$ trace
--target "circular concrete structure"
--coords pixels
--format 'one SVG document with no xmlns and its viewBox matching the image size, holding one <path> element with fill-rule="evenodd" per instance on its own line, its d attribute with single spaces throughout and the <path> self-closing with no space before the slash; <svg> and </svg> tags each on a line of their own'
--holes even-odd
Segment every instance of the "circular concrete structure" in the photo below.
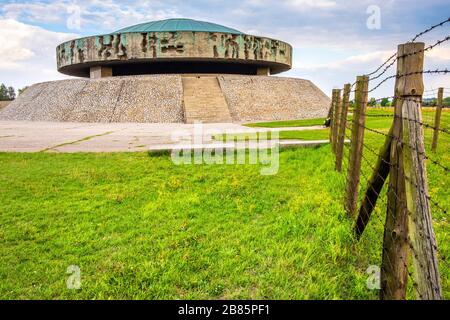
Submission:
<svg viewBox="0 0 450 320">
<path fill-rule="evenodd" d="M 287 43 L 277 40 L 245 34 L 237 30 L 211 23 L 186 19 L 169 19 L 160 21 L 146 23 L 126 28 L 110 34 L 82 38 L 66 42 L 57 47 L 57 65 L 60 72 L 71 76 L 98 78 L 112 76 L 120 76 L 150 74 L 182 74 L 186 73 L 197 74 L 229 74 L 262 75 L 276 74 L 291 69 L 292 63 L 292 47 Z"/>
<path fill-rule="evenodd" d="M 14 101 L 0 111 L 0 120 L 50 121 L 55 122 L 157 123 L 222 123 L 302 119 L 324 117 L 328 114 L 330 99 L 309 80 L 268 76 L 291 69 L 293 48 L 285 42 L 245 34 L 237 30 L 211 23 L 185 19 L 170 19 L 141 24 L 122 29 L 111 34 L 87 37 L 66 42 L 57 47 L 57 66 L 59 71 L 65 74 L 85 78 L 40 83 L 32 85 Z"/>
</svg>

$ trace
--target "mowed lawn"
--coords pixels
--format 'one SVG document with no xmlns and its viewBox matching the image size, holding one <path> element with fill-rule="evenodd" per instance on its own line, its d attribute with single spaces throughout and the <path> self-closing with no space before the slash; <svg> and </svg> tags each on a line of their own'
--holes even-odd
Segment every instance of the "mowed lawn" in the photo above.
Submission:
<svg viewBox="0 0 450 320">
<path fill-rule="evenodd" d="M 316 118 L 314 119 L 310 119 L 294 120 L 284 121 L 262 122 L 253 123 L 245 124 L 245 126 L 252 127 L 261 127 L 272 128 L 293 127 L 299 127 L 316 126 L 320 126 L 324 125 L 326 118 Z"/>
<path fill-rule="evenodd" d="M 143 153 L 80 154 L 18 154 L 0 153 L 0 299 L 295 299 L 378 299 L 378 292 L 367 288 L 367 267 L 380 264 L 385 208 L 380 204 L 360 243 L 354 240 L 351 231 L 353 223 L 343 210 L 345 175 L 334 171 L 334 159 L 328 145 L 319 148 L 283 150 L 280 154 L 280 170 L 275 176 L 260 176 L 261 165 L 174 165 L 168 155 L 150 155 Z M 435 165 L 430 165 L 428 170 L 431 197 L 445 208 L 449 208 L 448 175 Z M 441 256 L 450 257 L 449 216 L 433 207 L 433 216 Z M 68 290 L 66 283 L 68 277 L 67 268 L 72 265 L 79 266 L 81 271 L 81 290 Z M 450 140 L 442 134 L 441 145 L 433 159 L 448 164 Z M 441 258 L 440 262 L 445 298 L 450 299 L 450 267 Z M 387 131 L 389 119 L 374 118 L 368 121 L 368 126 Z M 384 137 L 368 133 L 367 140 L 375 149 L 382 144 Z M 426 130 L 428 148 L 431 131 Z M 365 174 L 371 173 L 364 163 Z"/>
</svg>

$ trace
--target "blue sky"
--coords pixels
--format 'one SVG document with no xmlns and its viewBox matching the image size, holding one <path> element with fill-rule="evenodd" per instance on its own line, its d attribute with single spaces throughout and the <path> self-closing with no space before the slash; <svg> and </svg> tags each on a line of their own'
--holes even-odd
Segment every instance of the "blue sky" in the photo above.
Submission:
<svg viewBox="0 0 450 320">
<path fill-rule="evenodd" d="M 55 48 L 59 43 L 74 37 L 111 32 L 126 26 L 148 21 L 179 17 L 189 18 L 219 23 L 248 33 L 276 38 L 291 43 L 294 48 L 294 68 L 281 76 L 305 78 L 311 80 L 329 95 L 332 88 L 342 87 L 344 83 L 353 82 L 356 76 L 371 71 L 397 49 L 397 45 L 408 41 L 417 33 L 431 25 L 450 17 L 449 0 L 414 1 L 402 0 L 369 1 L 333 0 L 234 0 L 223 1 L 213 0 L 182 1 L 164 0 L 139 1 L 99 0 L 45 0 L 38 1 L 0 0 L 0 81 L 16 87 L 22 87 L 33 83 L 67 78 L 56 71 Z M 450 67 L 450 43 L 448 42 L 426 56 L 426 68 L 441 68 Z M 420 39 L 429 44 L 450 34 L 450 22 L 443 27 L 437 29 Z M 380 10 L 380 29 L 370 29 L 366 26 L 370 16 L 367 12 L 368 7 L 376 5 Z M 450 88 L 450 76 L 427 76 L 424 83 L 428 89 L 442 85 Z M 373 94 L 378 97 L 392 94 L 393 84 L 388 82 Z M 79 28 L 73 28 L 70 20 L 78 9 L 80 13 Z"/>
</svg>

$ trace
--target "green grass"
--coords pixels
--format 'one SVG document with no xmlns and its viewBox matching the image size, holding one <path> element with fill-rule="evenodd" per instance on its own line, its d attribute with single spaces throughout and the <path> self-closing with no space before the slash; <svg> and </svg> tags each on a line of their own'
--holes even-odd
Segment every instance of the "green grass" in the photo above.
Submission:
<svg viewBox="0 0 450 320">
<path fill-rule="evenodd" d="M 352 220 L 347 217 L 342 207 L 345 176 L 334 171 L 334 159 L 328 145 L 313 149 L 291 149 L 280 152 L 280 172 L 273 176 L 260 176 L 260 165 L 193 165 L 175 166 L 166 152 L 150 156 L 145 153 L 77 154 L 28 154 L 0 153 L 0 298 L 5 299 L 377 299 L 377 291 L 366 289 L 367 267 L 380 264 L 385 206 L 378 205 L 372 220 L 360 242 L 355 242 L 351 234 Z M 446 209 L 450 207 L 448 186 L 450 181 L 440 168 L 430 164 L 428 170 L 431 197 Z M 432 207 L 436 235 L 441 254 L 450 257 L 449 216 Z M 81 267 L 81 290 L 66 289 L 67 269 L 71 264 Z M 429 156 L 445 164 L 449 162 L 450 140 L 442 133 L 438 153 Z M 450 300 L 450 267 L 441 260 L 442 281 L 445 297 Z M 389 118 L 369 118 L 366 126 L 388 130 Z M 375 149 L 383 144 L 382 136 L 367 131 L 365 140 Z M 429 151 L 431 131 L 426 129 L 426 146 Z M 370 174 L 369 165 L 363 161 L 363 173 Z M 374 156 L 366 150 L 364 156 L 374 162 Z"/>
<path fill-rule="evenodd" d="M 281 171 L 275 176 L 260 176 L 258 166 L 174 166 L 167 156 L 149 157 L 146 153 L 123 154 L 1 154 L 0 233 L 2 240 L 0 247 L 0 296 L 7 299 L 26 298 L 86 298 L 91 299 L 114 298 L 154 299 L 243 298 L 295 299 L 376 298 L 376 294 L 365 288 L 365 270 L 369 264 L 378 264 L 378 251 L 367 241 L 354 245 L 350 233 L 351 223 L 342 211 L 340 190 L 342 179 L 331 168 L 330 150 L 326 147 L 315 150 L 296 150 L 281 152 Z M 82 275 L 82 291 L 66 290 L 66 267 L 79 264 Z"/>
<path fill-rule="evenodd" d="M 279 133 L 280 140 L 281 139 L 289 139 L 310 140 L 328 140 L 329 138 L 329 131 L 328 129 L 324 129 L 322 130 L 316 130 L 294 131 L 283 131 Z"/>
<path fill-rule="evenodd" d="M 252 127 L 265 127 L 269 128 L 288 127 L 296 127 L 317 126 L 323 126 L 326 119 L 324 118 L 317 118 L 315 119 L 294 120 L 286 121 L 262 122 L 245 124 L 245 126 Z"/>
</svg>

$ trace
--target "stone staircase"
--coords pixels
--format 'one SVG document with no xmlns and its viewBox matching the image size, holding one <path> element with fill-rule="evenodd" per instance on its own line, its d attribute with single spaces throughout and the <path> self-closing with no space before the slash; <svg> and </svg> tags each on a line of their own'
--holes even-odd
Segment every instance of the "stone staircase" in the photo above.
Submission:
<svg viewBox="0 0 450 320">
<path fill-rule="evenodd" d="M 182 79 L 184 96 L 183 96 L 185 116 L 186 123 L 202 122 L 205 123 L 231 123 L 232 119 L 230 113 L 227 103 L 223 94 L 216 76 L 183 76 Z"/>
</svg>

